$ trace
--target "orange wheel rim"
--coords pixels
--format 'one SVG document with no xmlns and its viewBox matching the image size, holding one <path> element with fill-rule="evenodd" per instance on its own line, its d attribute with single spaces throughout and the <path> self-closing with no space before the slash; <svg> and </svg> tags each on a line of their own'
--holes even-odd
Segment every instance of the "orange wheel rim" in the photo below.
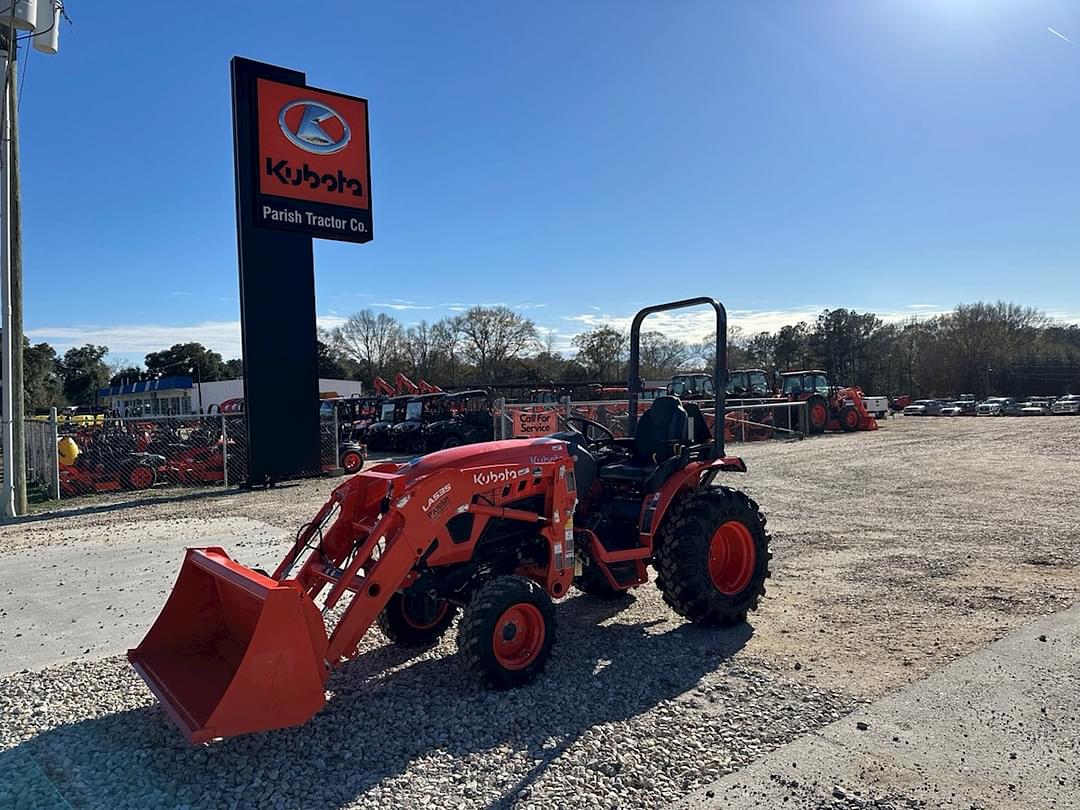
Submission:
<svg viewBox="0 0 1080 810">
<path fill-rule="evenodd" d="M 827 413 L 825 407 L 819 403 L 814 405 L 811 410 L 811 422 L 816 425 L 821 425 L 825 423 L 827 418 Z"/>
<path fill-rule="evenodd" d="M 353 472 L 357 470 L 360 466 L 360 460 L 359 455 L 353 452 L 345 454 L 344 464 L 343 465 L 346 471 Z"/>
<path fill-rule="evenodd" d="M 525 668 L 535 659 L 543 645 L 546 634 L 545 622 L 540 611 L 536 606 L 526 603 L 520 603 L 510 607 L 498 618 L 493 633 L 493 647 L 496 660 L 504 669 L 519 670 Z"/>
<path fill-rule="evenodd" d="M 752 577 L 756 560 L 756 554 L 753 538 L 748 528 L 741 521 L 726 521 L 716 530 L 709 544 L 708 557 L 708 568 L 710 579 L 719 592 L 729 596 L 738 594 L 748 586 Z"/>
<path fill-rule="evenodd" d="M 151 471 L 145 468 L 140 467 L 132 471 L 131 478 L 132 484 L 137 488 L 147 488 L 152 485 L 153 475 Z"/>
</svg>

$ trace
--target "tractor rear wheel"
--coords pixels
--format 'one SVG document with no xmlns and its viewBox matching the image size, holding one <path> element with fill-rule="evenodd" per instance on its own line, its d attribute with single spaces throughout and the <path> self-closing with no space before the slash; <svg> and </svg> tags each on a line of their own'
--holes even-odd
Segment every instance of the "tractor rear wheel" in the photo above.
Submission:
<svg viewBox="0 0 1080 810">
<path fill-rule="evenodd" d="M 390 641 L 403 647 L 423 647 L 432 645 L 438 641 L 450 625 L 457 614 L 457 607 L 442 599 L 434 599 L 426 594 L 409 594 L 395 593 L 377 618 L 378 627 Z"/>
<path fill-rule="evenodd" d="M 135 464 L 127 473 L 126 481 L 123 482 L 128 489 L 139 490 L 150 489 L 157 483 L 157 472 L 153 467 L 147 464 Z"/>
<path fill-rule="evenodd" d="M 841 408 L 838 414 L 838 420 L 841 427 L 844 432 L 852 432 L 858 430 L 860 418 L 857 410 L 854 405 L 848 404 L 844 404 Z"/>
<path fill-rule="evenodd" d="M 549 657 L 555 637 L 556 623 L 554 608 L 546 592 L 535 582 L 522 576 L 512 575 L 497 577 L 484 583 L 475 590 L 466 608 L 458 629 L 458 648 L 465 667 L 480 682 L 497 689 L 510 688 L 526 684 L 541 672 Z"/>
<path fill-rule="evenodd" d="M 765 594 L 764 580 L 769 577 L 769 536 L 765 530 L 766 520 L 753 500 L 740 491 L 725 487 L 701 489 L 685 496 L 673 506 L 666 516 L 658 534 L 654 558 L 658 586 L 666 603 L 682 616 L 698 624 L 710 626 L 730 626 L 746 620 L 747 611 L 756 609 L 759 598 Z"/>
<path fill-rule="evenodd" d="M 822 396 L 818 395 L 813 395 L 808 398 L 806 402 L 806 410 L 808 422 L 807 431 L 811 434 L 822 434 L 826 429 L 829 418 L 829 409 L 828 404 Z"/>
</svg>

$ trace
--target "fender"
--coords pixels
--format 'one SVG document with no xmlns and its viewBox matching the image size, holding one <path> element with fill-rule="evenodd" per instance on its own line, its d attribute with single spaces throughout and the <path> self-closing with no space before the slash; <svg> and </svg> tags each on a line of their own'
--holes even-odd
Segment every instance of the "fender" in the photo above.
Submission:
<svg viewBox="0 0 1080 810">
<path fill-rule="evenodd" d="M 705 482 L 710 483 L 719 472 L 746 472 L 747 468 L 745 463 L 740 457 L 726 456 L 705 462 L 693 462 L 670 476 L 660 489 L 646 498 L 639 516 L 640 536 L 641 545 L 648 548 L 651 552 L 655 530 L 662 522 L 668 509 L 678 494 L 688 489 L 695 489 Z"/>
</svg>

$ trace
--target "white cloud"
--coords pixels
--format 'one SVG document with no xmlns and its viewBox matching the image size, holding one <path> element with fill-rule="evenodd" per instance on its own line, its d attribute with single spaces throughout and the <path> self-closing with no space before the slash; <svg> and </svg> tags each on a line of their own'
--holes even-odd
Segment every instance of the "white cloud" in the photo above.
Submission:
<svg viewBox="0 0 1080 810">
<path fill-rule="evenodd" d="M 88 343 L 107 346 L 111 353 L 138 356 L 165 349 L 177 343 L 198 342 L 228 359 L 241 357 L 242 347 L 239 320 L 225 321 L 208 321 L 186 325 L 137 324 L 53 326 L 38 327 L 26 330 L 27 337 L 34 342 L 48 342 L 60 352 L 72 347 L 84 345 Z M 335 315 L 319 315 L 316 322 L 320 328 L 331 329 L 344 323 L 346 319 Z"/>
</svg>

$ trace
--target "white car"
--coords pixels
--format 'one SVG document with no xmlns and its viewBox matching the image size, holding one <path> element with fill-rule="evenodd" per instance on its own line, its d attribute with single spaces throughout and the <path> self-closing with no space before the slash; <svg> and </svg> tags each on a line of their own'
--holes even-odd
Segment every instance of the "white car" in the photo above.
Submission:
<svg viewBox="0 0 1080 810">
<path fill-rule="evenodd" d="M 1047 416 L 1051 414 L 1050 403 L 1045 400 L 1033 399 L 1022 404 L 1017 415 L 1024 416 Z"/>
<path fill-rule="evenodd" d="M 1053 415 L 1080 415 L 1080 394 L 1070 394 L 1060 398 L 1053 403 L 1051 410 Z"/>
<path fill-rule="evenodd" d="M 992 397 L 977 405 L 976 412 L 976 416 L 999 416 L 1004 415 L 1004 409 L 1006 405 L 1013 402 L 1012 398 L 1002 397 Z"/>
</svg>

